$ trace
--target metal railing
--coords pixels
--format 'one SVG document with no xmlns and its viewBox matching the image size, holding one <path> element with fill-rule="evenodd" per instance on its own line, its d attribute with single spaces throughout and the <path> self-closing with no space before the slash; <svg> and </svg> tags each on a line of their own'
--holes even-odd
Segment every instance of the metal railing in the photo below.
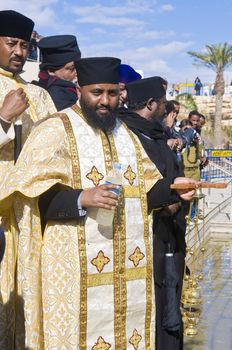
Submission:
<svg viewBox="0 0 232 350">
<path fill-rule="evenodd" d="M 213 149 L 207 149 L 206 151 L 208 156 L 209 162 L 209 163 L 201 172 L 201 179 L 208 181 L 212 180 L 213 179 L 228 179 L 232 178 L 232 150 L 230 149 L 217 150 Z"/>
</svg>

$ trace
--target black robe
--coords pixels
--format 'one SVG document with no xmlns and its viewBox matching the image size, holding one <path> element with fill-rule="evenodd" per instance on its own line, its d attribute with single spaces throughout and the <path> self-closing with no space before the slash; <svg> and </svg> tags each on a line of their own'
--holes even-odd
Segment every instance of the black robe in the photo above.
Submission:
<svg viewBox="0 0 232 350">
<path fill-rule="evenodd" d="M 72 106 L 77 102 L 77 98 L 76 85 L 72 82 L 66 80 L 60 79 L 54 76 L 50 76 L 48 73 L 44 72 L 40 72 L 39 75 L 39 81 L 32 81 L 32 83 L 41 87 L 45 89 L 50 95 L 54 103 L 57 110 L 58 111 L 60 111 L 64 109 Z"/>
<path fill-rule="evenodd" d="M 170 186 L 176 177 L 183 176 L 183 173 L 175 156 L 167 144 L 167 138 L 161 124 L 157 120 L 149 121 L 135 113 L 124 108 L 118 109 L 117 117 L 129 127 L 138 137 L 147 154 L 151 160 L 157 167 L 164 179 L 159 180 L 156 184 L 150 191 L 147 196 L 149 210 L 161 208 L 181 201 L 175 190 L 170 190 Z M 177 220 L 181 208 L 178 213 L 172 216 L 161 216 L 158 210 L 153 211 L 154 252 L 154 275 L 156 283 L 160 284 L 161 286 L 164 278 L 164 255 L 167 251 L 167 245 L 170 245 L 172 251 L 175 252 L 181 251 L 185 252 L 185 226 L 180 230 Z"/>
<path fill-rule="evenodd" d="M 163 326 L 163 322 L 164 312 L 167 301 L 164 283 L 165 273 L 165 253 L 171 250 L 174 254 L 174 262 L 177 275 L 176 301 L 179 306 L 182 288 L 185 249 L 185 234 L 186 224 L 184 218 L 183 208 L 181 207 L 175 215 L 166 216 L 162 216 L 161 211 L 153 210 L 153 232 L 154 236 L 153 257 L 154 269 L 155 291 L 156 315 L 156 350 L 179 350 L 183 349 L 183 332 L 181 318 L 180 319 L 180 329 L 177 331 L 168 331 Z M 151 161 L 156 165 L 163 177 L 150 191 L 147 196 L 149 209 L 160 208 L 181 201 L 176 192 L 170 189 L 170 185 L 176 177 L 184 176 L 176 157 L 167 144 L 167 138 L 161 125 L 156 119 L 152 122 L 148 121 L 140 116 L 136 113 L 131 112 L 125 108 L 121 108 L 118 112 L 117 115 L 138 137 Z"/>
</svg>

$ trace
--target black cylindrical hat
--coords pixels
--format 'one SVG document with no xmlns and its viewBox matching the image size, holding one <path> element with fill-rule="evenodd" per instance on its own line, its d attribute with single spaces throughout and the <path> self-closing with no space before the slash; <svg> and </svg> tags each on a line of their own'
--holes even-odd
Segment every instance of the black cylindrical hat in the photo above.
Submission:
<svg viewBox="0 0 232 350">
<path fill-rule="evenodd" d="M 90 57 L 81 59 L 75 63 L 78 78 L 78 82 L 80 86 L 88 85 L 105 83 L 118 84 L 119 80 L 119 67 L 121 60 L 117 58 L 111 57 Z"/>
<path fill-rule="evenodd" d="M 72 35 L 57 35 L 53 36 L 45 37 L 39 41 L 38 46 L 40 48 L 42 55 L 42 62 L 40 66 L 40 70 L 46 70 L 50 68 L 59 68 L 72 61 L 75 61 L 81 58 L 81 53 L 77 43 L 76 37 Z"/>
<path fill-rule="evenodd" d="M 129 104 L 134 103 L 144 102 L 150 99 L 151 98 L 158 99 L 163 97 L 167 94 L 162 84 L 160 77 L 154 76 L 156 77 L 143 78 L 145 79 L 137 80 L 135 81 L 127 84 L 126 87 L 128 94 L 128 98 Z"/>
<path fill-rule="evenodd" d="M 0 36 L 7 37 L 12 37 L 21 39 L 29 42 L 31 37 L 31 34 L 33 30 L 34 26 L 34 22 L 30 19 L 27 17 L 15 11 L 11 10 L 7 10 L 3 11 L 0 11 Z"/>
</svg>

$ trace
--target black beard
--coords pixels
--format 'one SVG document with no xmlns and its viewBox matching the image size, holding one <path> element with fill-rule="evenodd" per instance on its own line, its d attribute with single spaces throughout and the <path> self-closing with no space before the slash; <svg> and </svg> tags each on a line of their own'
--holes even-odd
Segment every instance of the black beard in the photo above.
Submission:
<svg viewBox="0 0 232 350">
<path fill-rule="evenodd" d="M 99 129 L 103 131 L 103 132 L 107 132 L 113 130 L 116 124 L 116 119 L 114 114 L 113 113 L 114 111 L 109 107 L 108 106 L 109 113 L 105 116 L 100 117 L 96 112 L 96 111 L 91 108 L 83 99 L 80 99 L 79 101 L 81 108 L 82 111 L 89 125 L 95 129 Z"/>
</svg>

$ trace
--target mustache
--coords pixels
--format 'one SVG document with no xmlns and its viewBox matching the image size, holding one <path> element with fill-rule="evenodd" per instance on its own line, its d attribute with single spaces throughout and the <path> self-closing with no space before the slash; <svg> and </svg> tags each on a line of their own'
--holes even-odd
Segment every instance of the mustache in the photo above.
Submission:
<svg viewBox="0 0 232 350">
<path fill-rule="evenodd" d="M 18 56 L 14 56 L 9 59 L 10 63 L 11 61 L 15 61 L 19 62 L 24 63 L 24 58 Z"/>
<path fill-rule="evenodd" d="M 111 107 L 107 105 L 108 106 L 102 105 L 101 106 L 97 106 L 96 109 L 97 110 L 102 109 L 102 108 L 106 109 L 110 112 L 112 112 L 113 111 Z"/>
</svg>

